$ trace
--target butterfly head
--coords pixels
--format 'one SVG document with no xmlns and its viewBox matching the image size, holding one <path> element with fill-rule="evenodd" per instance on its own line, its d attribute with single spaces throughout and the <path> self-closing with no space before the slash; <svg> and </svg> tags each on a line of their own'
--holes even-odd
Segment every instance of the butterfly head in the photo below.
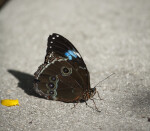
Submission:
<svg viewBox="0 0 150 131">
<path fill-rule="evenodd" d="M 90 96 L 91 99 L 96 93 L 96 88 L 90 88 L 89 92 Z"/>
<path fill-rule="evenodd" d="M 96 94 L 96 88 L 90 88 L 90 89 L 86 91 L 83 95 L 83 100 L 86 101 L 91 98 Z"/>
</svg>

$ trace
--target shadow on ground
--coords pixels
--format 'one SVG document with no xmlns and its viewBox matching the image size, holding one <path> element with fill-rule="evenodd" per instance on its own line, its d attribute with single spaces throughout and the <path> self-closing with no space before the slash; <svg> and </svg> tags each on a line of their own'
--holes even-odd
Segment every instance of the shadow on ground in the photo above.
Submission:
<svg viewBox="0 0 150 131">
<path fill-rule="evenodd" d="M 146 114 L 150 115 L 149 111 L 150 107 L 150 92 L 148 91 L 140 91 L 140 93 L 138 93 L 135 97 L 134 95 L 132 99 L 133 99 L 132 107 L 131 108 L 135 111 L 136 111 L 140 114 Z"/>
<path fill-rule="evenodd" d="M 143 118 L 150 118 L 150 93 L 147 89 L 147 91 L 143 90 L 138 90 L 138 92 L 134 93 L 131 95 L 126 97 L 126 99 L 121 99 L 119 104 L 118 107 L 122 108 L 123 106 L 123 109 L 122 109 L 126 117 L 130 117 Z"/>
<path fill-rule="evenodd" d="M 26 73 L 14 70 L 9 69 L 8 72 L 18 79 L 19 80 L 18 87 L 19 87 L 24 90 L 24 92 L 28 94 L 29 95 L 30 95 L 41 98 L 41 97 L 36 94 L 33 89 L 33 84 L 34 76 Z"/>
</svg>

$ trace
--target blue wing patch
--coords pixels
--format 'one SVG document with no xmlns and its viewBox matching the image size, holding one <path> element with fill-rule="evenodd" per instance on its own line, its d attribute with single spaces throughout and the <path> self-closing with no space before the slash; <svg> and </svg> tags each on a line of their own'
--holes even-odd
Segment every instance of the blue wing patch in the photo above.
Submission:
<svg viewBox="0 0 150 131">
<path fill-rule="evenodd" d="M 77 56 L 73 51 L 69 50 L 68 49 L 68 53 L 72 56 L 76 58 L 77 58 Z"/>
<path fill-rule="evenodd" d="M 72 56 L 67 52 L 65 54 L 66 58 L 67 56 L 69 60 L 72 60 Z"/>
<path fill-rule="evenodd" d="M 73 51 L 69 50 L 65 53 L 66 58 L 67 56 L 69 60 L 72 60 L 72 57 L 77 58 L 77 56 Z"/>
</svg>

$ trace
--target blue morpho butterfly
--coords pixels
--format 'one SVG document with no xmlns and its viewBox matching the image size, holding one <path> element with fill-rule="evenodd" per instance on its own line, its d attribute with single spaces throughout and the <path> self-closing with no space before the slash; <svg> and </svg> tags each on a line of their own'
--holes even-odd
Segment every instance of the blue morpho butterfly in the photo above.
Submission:
<svg viewBox="0 0 150 131">
<path fill-rule="evenodd" d="M 86 101 L 94 96 L 96 92 L 96 88 L 91 88 L 90 85 L 90 77 L 89 72 L 80 54 L 77 50 L 72 44 L 70 44 L 72 43 L 62 36 L 54 33 L 55 34 L 50 35 L 48 39 L 47 49 L 44 64 L 41 65 L 35 73 L 34 88 L 35 91 L 41 96 L 45 98 L 50 100 L 54 100 L 72 103 L 86 102 Z"/>
</svg>

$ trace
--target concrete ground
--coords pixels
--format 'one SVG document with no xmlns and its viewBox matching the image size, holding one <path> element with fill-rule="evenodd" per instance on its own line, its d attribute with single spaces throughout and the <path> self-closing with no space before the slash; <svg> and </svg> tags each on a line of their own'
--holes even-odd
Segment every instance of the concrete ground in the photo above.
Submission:
<svg viewBox="0 0 150 131">
<path fill-rule="evenodd" d="M 78 1 L 72 0 L 38 0 L 34 1 L 28 0 L 14 0 L 7 3 L 0 11 L 0 95 L 0 99 L 19 99 L 20 106 L 7 107 L 0 105 L 0 131 L 31 131 L 77 131 L 133 131 L 150 131 L 150 0 L 144 0 L 82 0 Z M 61 34 L 70 40 L 77 48 L 80 52 L 90 72 L 92 88 L 99 80 L 102 80 L 112 73 L 116 73 L 115 75 L 101 83 L 97 89 L 103 100 L 95 100 L 97 106 L 102 113 L 99 113 L 85 105 L 85 103 L 80 103 L 72 110 L 73 104 L 47 100 L 38 97 L 32 90 L 33 75 L 39 65 L 43 63 L 46 50 L 48 36 L 54 32 Z M 94 108 L 93 102 L 89 99 L 88 104 Z M 96 94 L 94 98 L 98 98 Z"/>
</svg>

